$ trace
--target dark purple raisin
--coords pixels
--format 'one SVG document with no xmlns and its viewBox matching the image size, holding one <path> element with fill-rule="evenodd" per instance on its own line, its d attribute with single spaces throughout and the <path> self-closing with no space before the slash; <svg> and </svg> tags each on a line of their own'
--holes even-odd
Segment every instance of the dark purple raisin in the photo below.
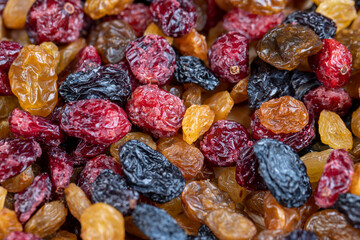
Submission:
<svg viewBox="0 0 360 240">
<path fill-rule="evenodd" d="M 318 240 L 318 237 L 314 232 L 310 232 L 302 229 L 297 229 L 287 235 L 283 240 Z"/>
<path fill-rule="evenodd" d="M 345 194 L 340 194 L 334 206 L 340 212 L 345 215 L 346 218 L 349 223 L 354 227 L 358 229 L 360 229 L 360 211 L 359 213 L 360 205 L 360 196 L 348 193 L 343 193 Z"/>
</svg>

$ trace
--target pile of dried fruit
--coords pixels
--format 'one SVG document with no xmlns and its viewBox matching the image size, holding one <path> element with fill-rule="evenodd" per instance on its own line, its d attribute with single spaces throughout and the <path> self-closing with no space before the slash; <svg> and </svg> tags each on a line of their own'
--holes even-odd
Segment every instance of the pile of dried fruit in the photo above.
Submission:
<svg viewBox="0 0 360 240">
<path fill-rule="evenodd" d="M 269 0 L 0 0 L 0 240 L 131 240 L 140 239 L 163 240 L 317 240 L 360 240 L 360 0 Z"/>
</svg>

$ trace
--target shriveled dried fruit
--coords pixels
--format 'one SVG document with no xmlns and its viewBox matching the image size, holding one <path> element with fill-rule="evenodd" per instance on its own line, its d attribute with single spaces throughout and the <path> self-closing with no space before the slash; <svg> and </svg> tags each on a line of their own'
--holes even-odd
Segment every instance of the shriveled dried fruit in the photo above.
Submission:
<svg viewBox="0 0 360 240">
<path fill-rule="evenodd" d="M 151 23 L 146 29 L 144 33 L 144 37 L 146 35 L 157 35 L 162 37 L 166 39 L 169 44 L 172 45 L 174 39 L 171 37 L 165 35 L 162 31 L 155 23 Z"/>
<path fill-rule="evenodd" d="M 354 135 L 358 137 L 360 136 L 360 108 L 357 109 L 357 110 L 352 113 L 351 125 L 351 129 Z"/>
<path fill-rule="evenodd" d="M 215 113 L 215 117 L 214 121 L 222 120 L 226 119 L 231 110 L 234 105 L 234 101 L 231 97 L 228 91 L 222 91 L 213 95 L 207 99 L 205 100 L 204 105 L 208 105 L 214 112 Z"/>
<path fill-rule="evenodd" d="M 29 166 L 29 167 L 19 174 L 14 177 L 8 179 L 2 182 L 1 184 L 7 191 L 12 192 L 20 192 L 24 190 L 28 187 L 30 186 L 34 179 L 34 174 L 31 166 Z"/>
<path fill-rule="evenodd" d="M 175 47 L 179 49 L 180 53 L 185 56 L 193 56 L 198 58 L 205 62 L 207 62 L 207 51 L 208 49 L 206 41 L 204 36 L 199 33 L 194 29 L 187 34 L 181 37 L 177 38 L 175 38 L 175 42 L 174 43 Z"/>
<path fill-rule="evenodd" d="M 280 12 L 285 8 L 287 1 L 285 0 L 272 0 L 268 1 L 258 0 L 230 0 L 230 1 L 235 7 L 244 9 L 251 12 L 255 14 L 264 15 L 269 15 L 274 14 Z"/>
<path fill-rule="evenodd" d="M 344 193 L 346 194 L 340 194 L 335 204 L 335 208 L 340 212 L 344 214 L 348 222 L 354 227 L 358 229 L 360 228 L 360 217 L 358 211 L 360 207 L 360 196 L 348 193 Z"/>
<path fill-rule="evenodd" d="M 84 12 L 88 15 L 93 19 L 95 20 L 103 17 L 106 15 L 114 15 L 118 14 L 125 8 L 134 1 L 132 0 L 86 0 L 84 8 Z"/>
<path fill-rule="evenodd" d="M 80 221 L 80 217 L 85 210 L 86 209 L 91 206 L 91 202 L 90 201 L 80 187 L 76 186 L 74 183 L 70 183 L 64 190 L 66 202 L 70 212 L 76 219 Z"/>
<path fill-rule="evenodd" d="M 220 174 L 218 180 L 218 187 L 223 191 L 227 192 L 232 200 L 236 203 L 240 203 L 243 201 L 247 194 L 247 190 L 243 187 L 239 186 L 239 185 L 236 181 L 236 168 L 234 167 L 228 167 L 223 170 Z"/>
<path fill-rule="evenodd" d="M 230 93 L 230 95 L 236 105 L 237 104 L 245 101 L 248 99 L 247 86 L 248 78 L 243 78 L 245 79 L 240 80 L 232 89 Z"/>
<path fill-rule="evenodd" d="M 338 32 L 336 36 L 336 40 L 340 42 L 342 44 L 347 47 L 347 49 L 351 52 L 352 56 L 352 65 L 351 74 L 354 75 L 360 72 L 360 48 L 359 50 L 360 45 L 360 38 L 358 29 L 354 30 L 346 29 L 344 29 L 339 32 Z M 358 96 L 358 89 L 356 89 L 357 93 Z"/>
<path fill-rule="evenodd" d="M 301 159 L 305 165 L 307 169 L 307 173 L 309 177 L 311 183 L 314 183 L 319 181 L 323 172 L 325 164 L 326 164 L 328 157 L 332 151 L 332 149 L 328 149 L 320 152 L 312 152 L 308 153 L 301 157 Z"/>
<path fill-rule="evenodd" d="M 1 41 L 0 44 L 0 69 L 7 71 L 9 70 L 11 65 L 17 57 L 18 57 L 19 53 L 23 47 L 20 43 L 13 41 Z"/>
<path fill-rule="evenodd" d="M 59 232 L 55 233 L 51 239 L 52 240 L 77 240 L 77 236 L 74 234 L 67 231 L 63 231 L 63 230 L 61 231 L 57 231 Z"/>
<path fill-rule="evenodd" d="M 8 118 L 11 113 L 15 108 L 19 107 L 19 102 L 15 96 L 0 96 L 0 118 Z"/>
<path fill-rule="evenodd" d="M 95 239 L 100 240 L 125 240 L 125 228 L 124 219 L 121 213 L 111 206 L 104 203 L 96 203 L 85 210 L 80 219 L 81 227 L 81 238 L 85 240 L 91 240 Z"/>
<path fill-rule="evenodd" d="M 58 74 L 64 70 L 75 58 L 80 51 L 85 47 L 86 47 L 86 41 L 84 38 L 80 38 L 75 41 L 67 45 L 66 47 L 60 48 L 59 55 L 60 53 L 60 60 L 56 70 L 57 75 Z"/>
<path fill-rule="evenodd" d="M 353 194 L 360 196 L 360 164 L 355 164 L 354 168 L 354 172 L 353 177 L 351 182 L 351 186 L 349 191 L 352 195 Z"/>
<path fill-rule="evenodd" d="M 7 236 L 12 232 L 15 231 L 20 231 L 20 233 L 23 229 L 22 225 L 21 224 L 18 220 L 16 215 L 15 212 L 6 208 L 4 208 L 0 210 L 0 238 L 3 239 Z"/>
<path fill-rule="evenodd" d="M 80 140 L 80 141 L 76 147 L 76 148 L 72 154 L 73 160 L 72 158 L 74 166 L 75 165 L 80 165 L 87 162 L 88 160 L 93 158 L 101 154 L 103 154 L 107 152 L 109 146 L 106 143 L 105 145 L 95 144 L 89 143 L 83 140 Z"/>
<path fill-rule="evenodd" d="M 0 210 L 3 209 L 5 202 L 7 194 L 7 189 L 4 189 L 6 188 L 0 186 Z"/>
<path fill-rule="evenodd" d="M 192 105 L 201 105 L 202 101 L 202 92 L 201 88 L 195 85 L 194 86 L 190 86 L 182 95 L 181 98 L 184 102 L 185 107 L 188 108 Z"/>
<path fill-rule="evenodd" d="M 43 240 L 37 236 L 30 233 L 26 233 L 17 231 L 13 231 L 15 232 L 12 232 L 5 238 L 2 240 Z"/>
<path fill-rule="evenodd" d="M 319 133 L 321 138 L 321 142 L 330 146 L 335 149 L 339 149 L 344 148 L 348 150 L 352 149 L 353 145 L 353 140 L 352 133 L 348 130 L 343 121 L 338 114 L 327 110 L 323 110 L 320 115 L 319 120 Z"/>
<path fill-rule="evenodd" d="M 4 23 L 7 28 L 14 29 L 21 29 L 25 27 L 26 19 L 28 11 L 36 0 L 8 0 L 3 12 Z"/>
<path fill-rule="evenodd" d="M 259 43 L 257 49 L 258 56 L 263 60 L 279 69 L 292 70 L 296 68 L 304 58 L 315 54 L 320 51 L 323 45 L 320 39 L 316 33 L 307 27 L 300 25 L 283 24 L 274 28 L 265 34 L 265 35 Z"/>
</svg>

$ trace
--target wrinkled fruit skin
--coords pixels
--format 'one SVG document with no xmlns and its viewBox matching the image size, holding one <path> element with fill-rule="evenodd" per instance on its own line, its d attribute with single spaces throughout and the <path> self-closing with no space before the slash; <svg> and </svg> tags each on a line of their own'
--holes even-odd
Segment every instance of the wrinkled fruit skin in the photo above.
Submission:
<svg viewBox="0 0 360 240">
<path fill-rule="evenodd" d="M 284 240 L 318 240 L 318 236 L 315 233 L 307 231 L 302 229 L 299 229 L 292 232 L 285 237 Z"/>
<path fill-rule="evenodd" d="M 1 41 L 0 44 L 0 69 L 3 70 L 7 71 L 9 70 L 11 65 L 15 59 L 16 59 L 20 52 L 23 47 L 20 43 L 12 41 Z"/>
<path fill-rule="evenodd" d="M 250 135 L 245 127 L 237 122 L 224 120 L 219 120 L 213 124 L 200 143 L 200 148 L 205 157 L 206 160 L 212 165 L 221 167 L 234 165 L 242 148 L 248 144 L 250 140 Z"/>
<path fill-rule="evenodd" d="M 58 125 L 45 118 L 33 115 L 25 111 L 17 109 L 14 109 L 9 118 L 10 130 L 13 134 L 29 139 L 34 140 L 42 144 L 49 146 L 57 146 L 61 144 L 65 140 L 65 136 L 63 132 Z"/>
<path fill-rule="evenodd" d="M 37 142 L 29 140 L 11 139 L 0 140 L 0 182 L 1 182 L 7 179 L 15 176 L 22 172 L 28 167 L 35 162 L 37 158 L 41 156 L 42 152 L 40 145 Z"/>
<path fill-rule="evenodd" d="M 180 37 L 188 33 L 195 27 L 197 16 L 195 7 L 192 1 L 188 0 L 153 0 L 150 6 L 150 9 L 152 17 L 153 22 L 158 25 L 167 36 L 176 37 Z"/>
<path fill-rule="evenodd" d="M 126 58 L 130 66 L 132 72 L 136 78 L 143 84 L 151 84 L 164 85 L 170 81 L 173 74 L 176 68 L 175 60 L 176 56 L 174 51 L 168 43 L 163 37 L 154 35 L 147 35 L 132 42 L 127 46 L 126 53 Z M 177 0 L 170 0 L 175 1 Z"/>
<path fill-rule="evenodd" d="M 117 105 L 107 100 L 97 99 L 90 99 L 88 100 L 82 100 L 73 102 L 66 104 L 61 116 L 60 125 L 61 128 L 67 135 L 80 138 L 90 143 L 99 144 L 110 144 L 117 141 L 127 134 L 131 129 L 131 124 L 128 120 L 125 112 Z M 105 129 L 104 126 L 108 126 Z"/>
<path fill-rule="evenodd" d="M 230 32 L 223 35 L 216 40 L 211 47 L 208 52 L 208 56 L 210 67 L 214 74 L 223 81 L 231 83 L 235 83 L 246 77 L 249 73 L 249 61 L 248 44 L 248 40 L 244 36 L 237 32 Z"/>
<path fill-rule="evenodd" d="M 37 44 L 44 42 L 53 42 L 57 44 L 66 44 L 74 41 L 79 37 L 81 28 L 82 28 L 84 15 L 81 2 L 80 0 L 37 0 L 29 10 L 26 21 L 26 27 L 29 38 L 32 43 Z"/>
<path fill-rule="evenodd" d="M 345 149 L 336 149 L 331 152 L 329 156 L 322 175 L 320 179 L 315 193 L 315 197 L 316 203 L 319 207 L 326 208 L 331 207 L 335 203 L 337 199 L 340 194 L 345 193 L 350 189 L 352 177 L 354 172 L 353 166 L 353 162 L 349 155 Z"/>
<path fill-rule="evenodd" d="M 8 96 L 13 95 L 10 84 L 8 76 L 7 71 L 0 69 L 0 95 L 3 95 Z"/>
<path fill-rule="evenodd" d="M 272 195 L 274 196 L 278 203 L 286 207 L 298 207 L 304 205 L 308 200 L 312 194 L 312 190 L 308 175 L 307 174 L 305 165 L 300 159 L 298 155 L 293 151 L 291 147 L 277 140 L 271 139 L 263 139 L 254 144 L 254 150 L 255 154 L 259 160 L 259 167 L 260 173 Z"/>
<path fill-rule="evenodd" d="M 131 95 L 131 97 L 128 101 L 126 109 L 130 120 L 133 124 L 142 128 L 146 131 L 151 132 L 156 137 L 170 137 L 176 135 L 177 131 L 181 127 L 181 123 L 185 113 L 185 107 L 182 101 L 178 97 L 159 88 L 155 85 L 146 85 L 137 87 Z"/>
<path fill-rule="evenodd" d="M 120 106 L 124 107 L 131 92 L 131 85 L 130 80 L 126 72 L 119 69 L 114 66 L 107 65 L 84 72 L 80 71 L 69 75 L 59 89 L 59 94 L 68 102 L 86 99 L 106 99 L 112 101 Z"/>
<path fill-rule="evenodd" d="M 142 142 L 135 140 L 130 140 L 123 145 L 119 151 L 119 155 L 123 171 L 130 186 L 153 201 L 160 203 L 164 203 L 169 201 L 180 195 L 185 186 L 185 180 L 179 169 L 171 163 L 160 153 L 154 150 Z"/>
<path fill-rule="evenodd" d="M 360 196 L 348 193 L 344 193 L 346 194 L 340 194 L 335 204 L 335 208 L 340 212 L 344 214 L 348 222 L 354 227 L 358 229 L 360 229 L 360 216 L 358 210 L 360 206 Z"/>
<path fill-rule="evenodd" d="M 334 88 L 338 88 L 344 86 L 347 82 L 351 74 L 352 62 L 352 57 L 351 53 L 344 45 L 337 41 L 333 39 L 326 39 L 321 42 L 323 42 L 323 46 L 320 52 L 313 56 L 309 57 L 309 64 L 312 69 L 316 74 L 319 80 L 325 87 Z"/>
<path fill-rule="evenodd" d="M 13 231 L 15 232 L 12 232 L 3 239 L 4 240 L 42 240 L 41 238 L 30 233 L 21 232 L 17 231 Z"/>
<path fill-rule="evenodd" d="M 31 216 L 41 204 L 49 200 L 50 198 L 52 187 L 50 179 L 47 173 L 43 173 L 35 177 L 33 183 L 25 190 L 19 193 L 15 194 L 15 211 L 18 216 L 20 221 L 23 223 L 27 222 Z"/>
<path fill-rule="evenodd" d="M 101 154 L 107 153 L 106 152 L 109 146 L 106 144 L 107 145 L 102 145 L 89 143 L 83 140 L 81 140 L 72 154 L 74 158 L 73 160 L 75 165 L 81 164 L 85 162 L 86 163 L 88 159 L 91 159 Z"/>
</svg>

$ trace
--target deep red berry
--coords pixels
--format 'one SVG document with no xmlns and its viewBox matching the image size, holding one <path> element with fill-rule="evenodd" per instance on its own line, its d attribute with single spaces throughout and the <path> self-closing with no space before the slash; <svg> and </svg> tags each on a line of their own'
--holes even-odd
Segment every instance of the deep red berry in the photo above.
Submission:
<svg viewBox="0 0 360 240">
<path fill-rule="evenodd" d="M 350 156 L 345 149 L 336 149 L 331 152 L 328 158 L 326 165 L 324 166 L 324 170 L 318 184 L 315 194 L 315 201 L 318 206 L 324 208 L 331 207 L 335 203 L 337 199 L 340 194 L 348 192 L 351 184 L 352 178 L 354 171 L 353 166 L 353 162 Z"/>
<path fill-rule="evenodd" d="M 185 113 L 185 107 L 182 101 L 177 97 L 166 91 L 161 89 L 156 85 L 143 85 L 145 86 L 140 86 L 133 92 L 129 101 L 128 100 L 127 108 L 128 116 L 132 123 L 142 128 L 146 131 L 151 132 L 156 138 L 174 136 L 181 126 L 182 120 Z"/>
<path fill-rule="evenodd" d="M 352 104 L 352 100 L 348 93 L 342 88 L 336 89 L 329 88 L 322 86 L 317 88 L 310 91 L 304 96 L 303 100 L 308 110 L 312 110 L 316 119 L 318 119 L 322 110 L 327 110 L 335 112 L 341 116 L 345 116 L 350 108 Z"/>
<path fill-rule="evenodd" d="M 234 83 L 238 82 L 249 74 L 249 63 L 248 42 L 247 38 L 241 34 L 237 32 L 230 32 L 224 35 L 223 35 L 216 40 L 211 47 L 208 52 L 208 57 L 211 69 L 216 76 L 225 82 Z"/>
<path fill-rule="evenodd" d="M 350 51 L 344 45 L 337 41 L 333 39 L 322 39 L 323 46 L 320 52 L 313 56 L 309 57 L 309 62 L 310 66 L 317 76 L 319 81 L 326 87 L 334 88 L 338 88 L 344 86 L 347 82 L 349 78 L 351 73 L 352 61 L 352 56 Z"/>
<path fill-rule="evenodd" d="M 241 149 L 239 156 L 237 160 L 236 171 L 236 180 L 239 185 L 249 190 L 253 191 L 266 190 L 267 188 L 266 184 L 264 180 L 261 176 L 259 172 L 259 162 L 253 150 L 253 146 L 249 145 Z"/>
<path fill-rule="evenodd" d="M 1 41 L 0 44 L 0 69 L 7 71 L 9 70 L 11 65 L 15 59 L 16 59 L 19 54 L 19 53 L 23 47 L 20 43 L 11 41 Z"/>
<path fill-rule="evenodd" d="M 31 216 L 36 210 L 38 206 L 39 206 L 50 199 L 51 191 L 52 187 L 50 179 L 47 173 L 43 173 L 35 177 L 33 182 L 28 188 L 21 192 L 15 194 L 15 201 L 14 205 L 15 211 L 19 218 L 20 222 L 25 223 Z"/>
<path fill-rule="evenodd" d="M 239 8 L 235 8 L 229 12 L 224 16 L 223 20 L 223 24 L 224 28 L 228 31 L 236 31 L 240 33 L 244 36 L 250 41 L 259 40 L 265 35 L 267 31 L 276 26 L 280 24 L 284 19 L 284 14 L 280 13 L 273 15 L 265 16 L 267 15 L 257 15 L 246 11 Z"/>
<path fill-rule="evenodd" d="M 130 66 L 131 70 L 134 75 L 141 83 L 146 84 L 151 84 L 164 85 L 170 81 L 176 67 L 175 63 L 176 55 L 173 49 L 163 37 L 154 35 L 148 35 L 131 42 L 128 46 L 126 50 L 126 58 Z"/>
<path fill-rule="evenodd" d="M 122 61 L 120 62 L 116 64 L 114 64 L 110 65 L 126 72 L 130 80 L 131 86 L 131 90 L 134 91 L 140 84 L 138 80 L 137 80 L 133 74 L 129 65 L 126 61 Z"/>
<path fill-rule="evenodd" d="M 14 109 L 9 118 L 10 130 L 13 133 L 17 136 L 20 136 L 27 139 L 35 140 L 38 142 L 48 146 L 57 146 L 63 142 L 64 142 L 65 136 L 58 124 L 56 124 L 45 118 L 38 116 L 32 115 L 24 110 Z"/>
<path fill-rule="evenodd" d="M 0 140 L 0 182 L 17 175 L 24 171 L 28 167 L 35 162 L 37 158 L 41 156 L 42 153 L 40 145 L 35 141 L 15 139 L 6 139 L 4 140 Z"/>
<path fill-rule="evenodd" d="M 224 120 L 219 120 L 212 125 L 210 129 L 206 132 L 203 139 L 200 143 L 200 148 L 206 159 L 211 165 L 220 167 L 225 166 L 229 166 L 234 165 L 242 148 L 248 145 L 250 139 L 250 135 L 245 127 L 237 122 Z"/>
<path fill-rule="evenodd" d="M 180 37 L 190 32 L 195 26 L 197 17 L 196 13 L 196 9 L 194 5 L 191 0 L 154 0 L 150 6 L 150 10 L 152 15 L 152 19 L 154 23 L 158 25 L 166 35 L 173 37 Z"/>
<path fill-rule="evenodd" d="M 93 158 L 101 154 L 107 153 L 106 152 L 109 146 L 107 145 L 103 145 L 88 143 L 83 140 L 81 140 L 78 144 L 74 152 L 73 151 L 74 160 L 73 158 L 74 165 L 79 165 L 87 162 L 88 160 Z"/>
<path fill-rule="evenodd" d="M 119 140 L 131 130 L 131 124 L 128 120 L 125 111 L 115 104 L 107 100 L 99 99 L 90 99 L 86 100 L 83 100 L 67 103 L 61 115 L 60 126 L 64 132 L 70 136 L 80 138 L 90 143 L 99 144 L 110 144 Z"/>
<path fill-rule="evenodd" d="M 27 16 L 26 27 L 30 41 L 35 44 L 39 44 L 43 42 L 53 42 L 57 44 L 66 44 L 74 41 L 79 37 L 83 24 L 83 10 L 81 0 L 37 0 L 30 9 Z"/>
<path fill-rule="evenodd" d="M 207 15 L 206 24 L 203 30 L 207 31 L 211 28 L 215 26 L 222 18 L 224 14 L 224 11 L 220 9 L 217 5 L 215 0 L 207 0 Z"/>
<path fill-rule="evenodd" d="M 41 238 L 30 233 L 20 232 L 16 231 L 13 231 L 2 240 L 42 240 Z"/>
<path fill-rule="evenodd" d="M 100 155 L 88 161 L 79 176 L 78 182 L 78 186 L 84 191 L 87 196 L 91 199 L 92 193 L 92 184 L 96 179 L 101 172 L 102 170 L 109 169 L 118 174 L 121 175 L 121 166 L 114 158 L 104 155 Z"/>
<path fill-rule="evenodd" d="M 13 95 L 10 84 L 7 72 L 8 71 L 0 69 L 0 95 L 5 95 L 10 96 L 8 95 Z"/>
</svg>

